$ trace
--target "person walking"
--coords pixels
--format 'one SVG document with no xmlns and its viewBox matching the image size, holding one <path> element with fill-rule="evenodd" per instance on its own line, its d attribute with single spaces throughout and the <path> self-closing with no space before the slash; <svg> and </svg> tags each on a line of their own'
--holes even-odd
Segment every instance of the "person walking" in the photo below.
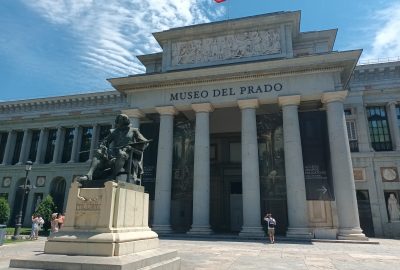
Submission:
<svg viewBox="0 0 400 270">
<path fill-rule="evenodd" d="M 271 213 L 267 213 L 264 218 L 264 219 L 267 223 L 268 228 L 268 232 L 270 243 L 273 244 L 275 243 L 275 237 L 274 239 L 275 234 L 276 220 L 273 218 Z"/>
</svg>

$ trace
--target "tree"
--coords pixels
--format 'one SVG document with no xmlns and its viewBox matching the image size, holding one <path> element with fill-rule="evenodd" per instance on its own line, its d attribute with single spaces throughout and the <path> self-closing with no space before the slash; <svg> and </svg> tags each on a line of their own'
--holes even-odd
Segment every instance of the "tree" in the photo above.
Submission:
<svg viewBox="0 0 400 270">
<path fill-rule="evenodd" d="M 54 202 L 52 197 L 49 195 L 47 195 L 41 202 L 38 206 L 38 207 L 34 214 L 42 216 L 42 217 L 45 221 L 44 225 L 43 226 L 44 231 L 48 231 L 50 227 L 51 215 L 53 213 L 57 212 L 57 208 Z"/>
<path fill-rule="evenodd" d="M 6 199 L 1 197 L 0 198 L 0 224 L 6 224 L 8 221 L 10 217 L 10 207 Z"/>
</svg>

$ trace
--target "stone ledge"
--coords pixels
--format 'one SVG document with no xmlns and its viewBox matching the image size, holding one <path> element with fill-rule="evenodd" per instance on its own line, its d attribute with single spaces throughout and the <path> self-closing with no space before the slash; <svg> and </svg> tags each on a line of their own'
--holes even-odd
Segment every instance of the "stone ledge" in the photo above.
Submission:
<svg viewBox="0 0 400 270">
<path fill-rule="evenodd" d="M 11 259 L 10 264 L 10 268 L 39 269 L 76 270 L 86 269 L 89 270 L 117 270 L 140 269 L 169 269 L 175 270 L 180 269 L 180 259 L 177 255 L 177 251 L 154 249 L 133 254 L 115 257 L 83 256 L 73 256 L 49 254 L 42 254 L 16 259 Z"/>
</svg>

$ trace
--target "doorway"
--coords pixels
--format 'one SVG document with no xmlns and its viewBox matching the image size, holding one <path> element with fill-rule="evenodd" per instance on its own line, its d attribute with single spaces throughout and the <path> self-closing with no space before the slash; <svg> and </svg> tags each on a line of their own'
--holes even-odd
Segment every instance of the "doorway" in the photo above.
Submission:
<svg viewBox="0 0 400 270">
<path fill-rule="evenodd" d="M 232 133 L 228 134 L 214 134 L 211 136 L 210 151 L 211 172 L 210 173 L 211 182 L 210 191 L 210 224 L 213 231 L 219 233 L 237 233 L 241 230 L 243 223 L 242 193 L 241 168 L 241 152 L 240 133 Z"/>
</svg>

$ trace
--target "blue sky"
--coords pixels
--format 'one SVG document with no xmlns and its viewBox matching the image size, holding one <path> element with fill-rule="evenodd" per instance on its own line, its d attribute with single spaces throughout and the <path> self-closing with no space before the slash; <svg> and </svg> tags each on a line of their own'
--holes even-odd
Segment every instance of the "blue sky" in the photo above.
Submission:
<svg viewBox="0 0 400 270">
<path fill-rule="evenodd" d="M 398 58 L 400 54 L 400 0 L 365 0 L 361 1 L 341 0 L 228 0 L 222 4 L 217 4 L 211 0 L 1 0 L 0 8 L 0 100 L 5 101 L 111 90 L 112 86 L 105 79 L 141 73 L 145 70 L 134 56 L 161 51 L 151 33 L 176 27 L 249 16 L 272 12 L 301 10 L 301 31 L 309 31 L 339 28 L 334 50 L 364 49 L 361 60 L 374 60 L 378 58 Z"/>
</svg>

